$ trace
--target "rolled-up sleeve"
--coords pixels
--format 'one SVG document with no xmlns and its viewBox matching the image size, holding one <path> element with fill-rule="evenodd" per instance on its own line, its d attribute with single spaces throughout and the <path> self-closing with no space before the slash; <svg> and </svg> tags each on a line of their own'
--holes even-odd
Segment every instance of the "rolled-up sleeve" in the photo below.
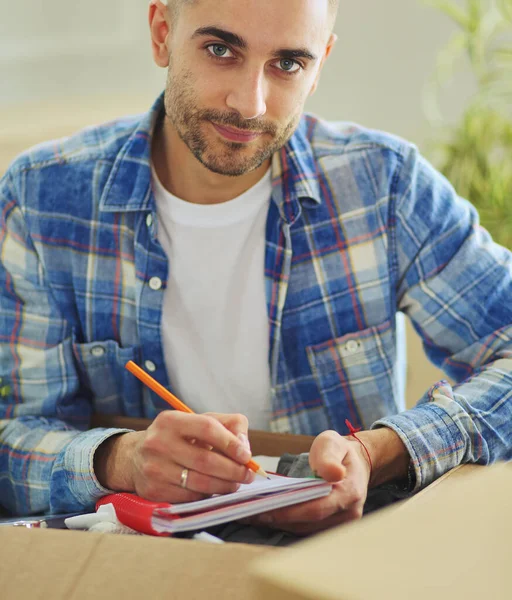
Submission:
<svg viewBox="0 0 512 600">
<path fill-rule="evenodd" d="M 62 315 L 45 280 L 45 272 L 25 227 L 23 211 L 17 201 L 15 189 L 11 176 L 7 174 L 0 182 L 0 505 L 12 514 L 57 513 L 92 509 L 96 499 L 108 493 L 97 481 L 93 468 L 94 451 L 105 439 L 122 431 L 115 429 L 97 429 L 88 431 L 92 409 L 91 399 L 82 390 L 72 351 L 73 332 Z"/>
<path fill-rule="evenodd" d="M 402 165 L 401 175 L 397 180 L 392 253 L 395 270 L 398 308 L 409 316 L 422 339 L 425 351 L 434 364 L 444 370 L 453 383 L 444 380 L 434 383 L 412 410 L 377 421 L 372 427 L 388 426 L 397 432 L 410 452 L 416 476 L 416 489 L 423 487 L 457 465 L 465 463 L 489 464 L 496 461 L 512 459 L 512 257 L 511 252 L 494 243 L 488 233 L 480 227 L 477 213 L 469 203 L 459 197 L 445 178 L 438 173 L 412 149 Z M 422 367 L 411 364 L 412 370 Z"/>
</svg>

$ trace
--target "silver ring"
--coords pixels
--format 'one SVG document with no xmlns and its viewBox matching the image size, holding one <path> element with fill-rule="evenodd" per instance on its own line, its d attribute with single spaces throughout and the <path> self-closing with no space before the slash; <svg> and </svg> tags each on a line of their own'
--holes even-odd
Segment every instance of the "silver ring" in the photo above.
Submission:
<svg viewBox="0 0 512 600">
<path fill-rule="evenodd" d="M 180 484 L 180 485 L 182 488 L 186 488 L 187 484 L 188 477 L 189 471 L 187 468 L 184 468 L 181 473 Z"/>
</svg>

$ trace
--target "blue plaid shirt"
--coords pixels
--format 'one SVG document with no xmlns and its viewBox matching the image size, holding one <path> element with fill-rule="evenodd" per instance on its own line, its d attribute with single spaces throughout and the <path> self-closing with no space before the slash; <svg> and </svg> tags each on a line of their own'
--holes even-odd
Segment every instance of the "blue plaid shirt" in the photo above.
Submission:
<svg viewBox="0 0 512 600">
<path fill-rule="evenodd" d="M 476 211 L 410 145 L 394 137 L 345 123 L 332 124 L 305 115 L 295 135 L 273 158 L 273 193 L 267 221 L 265 276 L 268 303 L 273 414 L 270 430 L 315 435 L 329 427 L 346 434 L 345 419 L 362 428 L 388 426 L 397 432 L 410 452 L 418 490 L 461 462 L 487 463 L 512 457 L 512 256 L 479 227 Z M 162 107 L 161 97 L 148 114 L 85 130 L 74 137 L 41 145 L 18 157 L 0 182 L 0 498 L 0 506 L 12 513 L 67 512 L 89 508 L 107 491 L 99 485 L 92 468 L 95 448 L 118 430 L 88 429 L 92 412 L 152 418 L 166 406 L 123 368 L 127 360 L 155 362 L 157 380 L 172 389 L 164 364 L 160 324 L 169 263 L 157 239 L 157 223 L 150 171 L 150 145 L 154 125 Z M 397 314 L 406 313 L 421 336 L 430 359 L 456 382 L 435 382 L 412 410 L 404 411 L 397 330 Z M 159 290 L 148 284 L 156 276 L 164 283 Z"/>
</svg>

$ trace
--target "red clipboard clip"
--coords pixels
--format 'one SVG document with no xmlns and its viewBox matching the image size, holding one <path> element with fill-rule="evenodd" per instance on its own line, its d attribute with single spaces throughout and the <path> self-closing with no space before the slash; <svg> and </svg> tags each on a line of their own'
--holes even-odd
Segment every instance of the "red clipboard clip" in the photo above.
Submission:
<svg viewBox="0 0 512 600">
<path fill-rule="evenodd" d="M 115 510 L 117 519 L 124 525 L 136 531 L 149 535 L 167 537 L 171 535 L 169 532 L 160 533 L 152 528 L 152 520 L 155 510 L 163 508 L 170 508 L 171 504 L 163 502 L 152 502 L 130 493 L 117 493 L 105 496 L 96 502 L 96 510 L 101 506 L 108 504 L 112 504 Z"/>
</svg>

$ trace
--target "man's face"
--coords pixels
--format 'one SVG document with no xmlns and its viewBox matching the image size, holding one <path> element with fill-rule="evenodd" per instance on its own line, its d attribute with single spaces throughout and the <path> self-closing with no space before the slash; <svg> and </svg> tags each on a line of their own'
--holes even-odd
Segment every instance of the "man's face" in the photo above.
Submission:
<svg viewBox="0 0 512 600">
<path fill-rule="evenodd" d="M 169 66 L 165 102 L 166 114 L 181 139 L 196 158 L 211 171 L 228 176 L 239 176 L 258 168 L 288 141 L 297 126 L 307 98 L 314 89 L 330 37 L 329 0 L 196 0 L 191 4 L 184 4 L 168 38 Z"/>
</svg>

